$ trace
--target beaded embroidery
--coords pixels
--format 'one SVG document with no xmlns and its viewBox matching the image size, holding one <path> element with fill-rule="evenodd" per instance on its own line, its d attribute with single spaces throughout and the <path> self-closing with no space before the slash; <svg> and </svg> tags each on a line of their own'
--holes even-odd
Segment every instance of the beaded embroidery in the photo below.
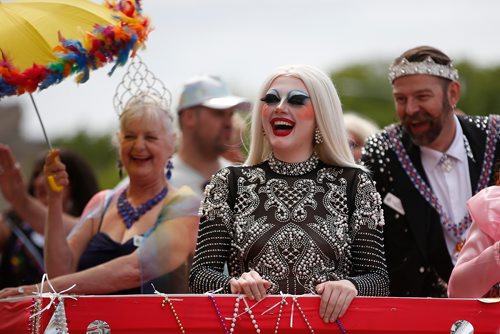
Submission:
<svg viewBox="0 0 500 334">
<path fill-rule="evenodd" d="M 248 270 L 256 270 L 265 279 L 273 283 L 269 294 L 283 293 L 298 295 L 313 290 L 318 283 L 351 277 L 358 267 L 367 265 L 374 271 L 353 278 L 359 285 L 359 295 L 388 295 L 388 289 L 380 226 L 383 225 L 382 201 L 368 175 L 355 169 L 329 166 L 318 161 L 317 166 L 305 176 L 276 176 L 268 161 L 252 167 L 225 168 L 218 172 L 206 188 L 204 201 L 200 211 L 201 215 L 198 248 L 191 273 L 190 284 L 192 291 L 202 293 L 223 287 L 228 294 L 228 276 L 223 274 L 223 266 L 226 261 L 230 277 L 237 277 Z M 216 270 L 204 270 L 210 266 Z"/>
<path fill-rule="evenodd" d="M 277 173 L 280 174 L 292 176 L 296 176 L 305 174 L 315 169 L 318 163 L 319 158 L 315 151 L 308 160 L 296 163 L 292 163 L 281 161 L 276 158 L 271 154 L 269 158 L 269 165 L 272 170 Z"/>
<path fill-rule="evenodd" d="M 387 132 L 391 141 L 391 148 L 395 153 L 402 167 L 412 182 L 415 187 L 430 205 L 436 210 L 440 217 L 441 222 L 447 231 L 452 233 L 457 242 L 457 248 L 463 241 L 462 236 L 469 227 L 472 221 L 469 212 L 457 225 L 450 221 L 439 202 L 437 197 L 418 172 L 409 157 L 407 152 L 402 143 L 395 125 L 387 128 Z M 490 178 L 497 140 L 499 135 L 498 115 L 490 115 L 490 125 L 487 134 L 485 146 L 485 153 L 483 161 L 482 168 L 476 191 L 477 192 L 486 187 Z"/>
</svg>

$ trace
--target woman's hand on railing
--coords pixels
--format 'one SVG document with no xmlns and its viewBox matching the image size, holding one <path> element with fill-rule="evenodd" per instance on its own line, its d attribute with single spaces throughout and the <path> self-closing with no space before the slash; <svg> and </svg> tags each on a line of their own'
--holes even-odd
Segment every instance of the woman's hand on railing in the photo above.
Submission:
<svg viewBox="0 0 500 334">
<path fill-rule="evenodd" d="M 245 294 L 250 300 L 254 300 L 259 301 L 266 297 L 267 293 L 267 289 L 271 287 L 272 283 L 262 278 L 257 272 L 252 270 L 252 271 L 243 273 L 238 279 L 234 278 L 230 279 L 230 286 L 232 294 Z"/>
<path fill-rule="evenodd" d="M 352 300 L 357 296 L 358 292 L 353 283 L 347 280 L 341 280 L 339 281 L 330 281 L 319 284 L 316 287 L 316 292 L 321 295 L 321 300 L 319 312 L 321 318 L 327 323 L 333 322 L 344 315 Z"/>
</svg>

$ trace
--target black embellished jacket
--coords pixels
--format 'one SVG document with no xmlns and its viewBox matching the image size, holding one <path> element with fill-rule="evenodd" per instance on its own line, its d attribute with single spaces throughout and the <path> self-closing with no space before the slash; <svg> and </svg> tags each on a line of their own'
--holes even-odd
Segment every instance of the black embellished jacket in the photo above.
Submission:
<svg viewBox="0 0 500 334">
<path fill-rule="evenodd" d="M 197 248 L 190 276 L 190 289 L 197 294 L 224 288 L 224 293 L 230 293 L 229 280 L 251 270 L 255 270 L 264 278 L 273 283 L 270 293 L 303 294 L 313 292 L 317 284 L 330 280 L 348 279 L 357 287 L 359 295 L 388 295 L 388 281 L 383 246 L 381 199 L 368 175 L 359 169 L 338 167 L 326 165 L 313 155 L 307 162 L 295 164 L 284 163 L 273 158 L 258 165 L 249 167 L 231 167 L 220 170 L 212 179 L 205 191 L 205 197 L 201 210 L 201 217 Z M 229 276 L 223 273 L 223 266 L 227 261 Z"/>
<path fill-rule="evenodd" d="M 362 159 L 364 164 L 370 169 L 378 191 L 382 195 L 385 220 L 384 233 L 385 251 L 390 281 L 390 296 L 435 297 L 446 297 L 447 285 L 453 266 L 446 244 L 439 215 L 418 191 L 404 170 L 391 146 L 392 145 L 386 128 L 370 138 L 365 145 Z M 485 155 L 485 147 L 489 118 L 478 116 L 460 116 L 459 121 L 472 153 L 473 159 L 468 158 L 471 187 L 473 193 L 477 192 L 479 178 Z M 399 124 L 395 129 L 413 164 L 425 182 L 429 185 L 420 157 L 420 147 L 414 144 L 408 135 Z M 404 213 L 398 212 L 397 206 L 387 204 L 387 195 L 400 200 Z M 500 151 L 498 140 L 494 160 L 498 162 Z M 487 182 L 491 185 L 494 181 L 493 174 Z M 500 131 L 497 126 L 497 136 Z"/>
</svg>

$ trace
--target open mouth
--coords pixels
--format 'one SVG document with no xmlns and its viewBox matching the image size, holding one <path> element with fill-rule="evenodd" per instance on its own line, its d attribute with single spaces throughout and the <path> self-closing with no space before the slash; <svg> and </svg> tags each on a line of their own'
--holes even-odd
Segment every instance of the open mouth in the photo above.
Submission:
<svg viewBox="0 0 500 334">
<path fill-rule="evenodd" d="M 149 156 L 145 157 L 135 156 L 131 156 L 131 160 L 137 163 L 142 163 L 150 161 L 153 158 Z"/>
<path fill-rule="evenodd" d="M 411 122 L 410 125 L 411 132 L 415 134 L 419 134 L 423 132 L 427 131 L 428 127 L 428 122 L 424 121 L 420 122 Z"/>
<path fill-rule="evenodd" d="M 271 124 L 274 136 L 285 136 L 289 135 L 292 131 L 295 125 L 295 122 L 282 118 L 278 118 L 271 120 Z"/>
</svg>

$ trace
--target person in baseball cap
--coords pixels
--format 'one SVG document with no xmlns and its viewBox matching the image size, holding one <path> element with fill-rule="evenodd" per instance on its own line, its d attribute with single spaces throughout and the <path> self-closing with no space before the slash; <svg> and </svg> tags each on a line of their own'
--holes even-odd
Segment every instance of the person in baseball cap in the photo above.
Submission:
<svg viewBox="0 0 500 334">
<path fill-rule="evenodd" d="M 222 154 L 229 148 L 233 129 L 232 122 L 233 114 L 238 111 L 249 111 L 252 105 L 249 100 L 243 97 L 232 95 L 226 84 L 219 77 L 208 75 L 198 75 L 188 80 L 184 85 L 177 106 L 179 125 L 181 133 L 179 146 L 177 152 L 171 159 L 173 165 L 172 184 L 177 187 L 188 185 L 201 196 L 205 186 L 213 174 L 223 167 L 230 166 L 231 162 L 223 158 Z"/>
<path fill-rule="evenodd" d="M 188 82 L 185 83 L 182 91 L 177 109 L 180 112 L 185 109 L 198 106 L 202 106 L 211 109 L 221 110 L 233 108 L 242 111 L 249 111 L 251 107 L 251 103 L 247 99 L 237 96 L 231 94 L 226 84 L 218 77 L 207 75 L 202 75 L 191 78 Z"/>
</svg>

